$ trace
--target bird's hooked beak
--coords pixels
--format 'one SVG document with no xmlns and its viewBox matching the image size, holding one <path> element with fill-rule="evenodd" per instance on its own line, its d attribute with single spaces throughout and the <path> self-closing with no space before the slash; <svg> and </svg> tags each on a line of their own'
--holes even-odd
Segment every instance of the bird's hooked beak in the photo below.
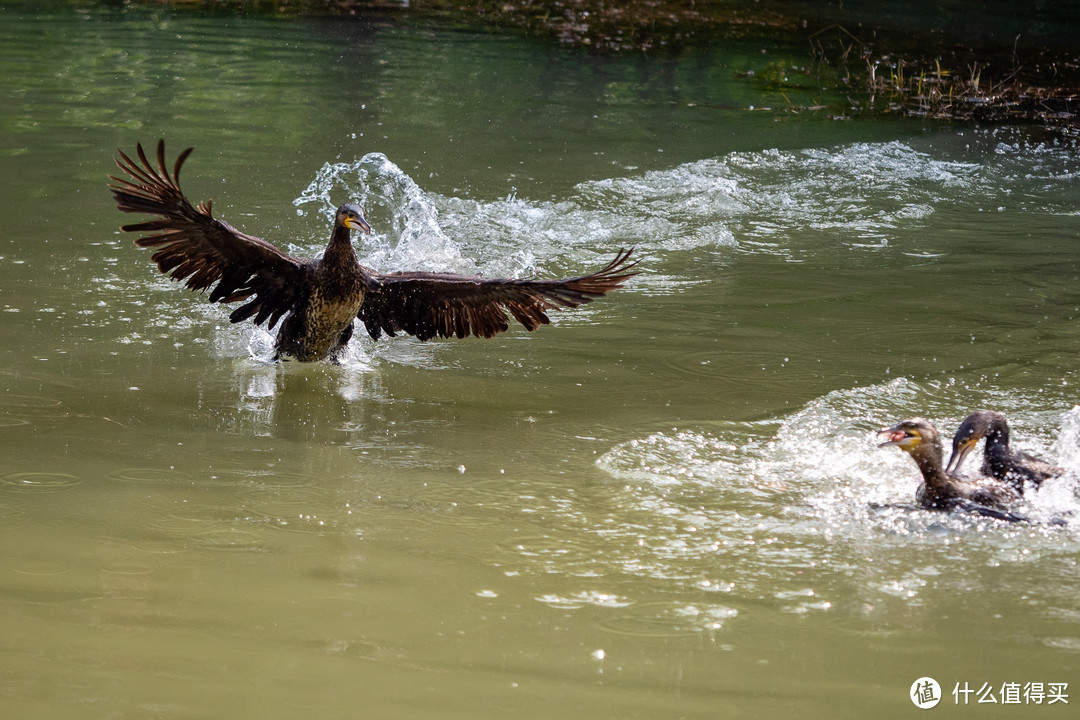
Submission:
<svg viewBox="0 0 1080 720">
<path fill-rule="evenodd" d="M 905 450 L 909 450 L 917 446 L 922 439 L 916 430 L 899 425 L 888 428 L 884 428 L 877 433 L 879 438 L 886 437 L 886 441 L 879 443 L 878 447 L 897 446 Z"/>
<path fill-rule="evenodd" d="M 354 217 L 350 216 L 345 219 L 345 226 L 353 230 L 358 230 L 367 234 L 371 234 L 371 227 L 365 219 L 361 217 Z"/>
<path fill-rule="evenodd" d="M 957 447 L 949 461 L 946 470 L 946 474 L 954 474 L 963 462 L 966 457 L 976 445 L 979 439 L 978 436 L 967 440 L 962 443 Z"/>
</svg>

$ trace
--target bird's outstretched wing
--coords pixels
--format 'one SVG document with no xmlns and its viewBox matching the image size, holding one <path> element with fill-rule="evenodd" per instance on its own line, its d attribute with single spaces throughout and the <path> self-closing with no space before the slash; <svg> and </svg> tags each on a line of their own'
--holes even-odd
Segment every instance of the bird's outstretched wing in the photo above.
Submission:
<svg viewBox="0 0 1080 720">
<path fill-rule="evenodd" d="M 210 200 L 193 207 L 181 191 L 178 180 L 181 167 L 193 148 L 180 152 L 171 173 L 166 167 L 164 141 L 160 140 L 157 147 L 157 168 L 149 162 L 141 144 L 137 145 L 138 162 L 121 151 L 115 162 L 128 178 L 110 177 L 110 188 L 120 211 L 156 215 L 158 219 L 121 226 L 122 231 L 149 233 L 135 241 L 138 246 L 160 248 L 151 256 L 161 271 L 195 291 L 210 288 L 209 301 L 225 303 L 249 300 L 230 315 L 231 322 L 239 322 L 253 316 L 256 325 L 268 320 L 271 328 L 297 300 L 306 266 L 302 261 L 287 255 L 266 241 L 241 232 L 212 216 Z"/>
<path fill-rule="evenodd" d="M 417 272 L 382 274 L 372 272 L 368 290 L 358 315 L 372 338 L 404 332 L 422 339 L 475 336 L 488 338 L 509 328 L 509 315 L 530 331 L 550 322 L 545 310 L 577 307 L 622 286 L 634 273 L 629 270 L 637 263 L 629 261 L 632 250 L 622 250 L 611 263 L 593 274 L 565 279 L 490 279 L 472 276 Z"/>
</svg>

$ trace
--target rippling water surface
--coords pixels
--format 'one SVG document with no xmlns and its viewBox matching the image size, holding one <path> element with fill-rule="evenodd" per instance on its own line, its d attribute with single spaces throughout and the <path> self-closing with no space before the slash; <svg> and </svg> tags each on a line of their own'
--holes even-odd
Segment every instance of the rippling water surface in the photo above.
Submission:
<svg viewBox="0 0 1080 720">
<path fill-rule="evenodd" d="M 937 677 L 949 706 L 955 684 L 1064 683 L 1079 691 L 1080 415 L 1077 396 L 1080 157 L 1072 140 L 1035 131 L 836 118 L 804 107 L 837 103 L 804 72 L 803 47 L 743 40 L 674 57 L 604 57 L 392 16 L 343 20 L 273 19 L 111 6 L 8 4 L 0 9 L 0 201 L 7 231 L 0 239 L 0 628 L 0 707 L 8 717 L 353 717 L 575 717 L 898 716 L 915 710 L 906 695 L 916 677 Z M 642 272 L 626 288 L 530 334 L 518 329 L 488 341 L 355 340 L 342 366 L 265 363 L 273 338 L 157 275 L 148 256 L 124 236 L 104 186 L 114 151 L 163 136 L 171 154 L 194 144 L 182 181 L 192 199 L 213 198 L 217 215 L 302 257 L 322 251 L 335 207 L 349 198 L 365 204 L 375 232 L 357 243 L 363 263 L 382 270 L 427 269 L 501 276 L 583 274 L 633 246 Z M 914 510 L 915 464 L 894 448 L 877 448 L 876 430 L 910 415 L 927 416 L 948 436 L 969 411 L 986 406 L 1007 414 L 1016 445 L 1067 469 L 1023 502 L 1024 524 Z M 1036 709 L 1048 718 L 1070 712 L 1062 702 Z"/>
</svg>

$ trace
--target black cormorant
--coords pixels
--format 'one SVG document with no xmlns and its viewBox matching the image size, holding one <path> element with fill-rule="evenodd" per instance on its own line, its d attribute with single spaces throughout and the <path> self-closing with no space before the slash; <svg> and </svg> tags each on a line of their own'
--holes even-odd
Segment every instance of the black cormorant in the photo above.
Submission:
<svg viewBox="0 0 1080 720">
<path fill-rule="evenodd" d="M 980 440 L 985 438 L 984 455 L 981 470 L 982 474 L 1009 484 L 1022 493 L 1027 482 L 1038 488 L 1044 480 L 1063 474 L 1064 470 L 1026 453 L 1012 450 L 1009 446 L 1009 427 L 1005 416 L 997 412 L 986 410 L 980 410 L 970 414 L 962 423 L 952 439 L 952 453 L 946 467 L 946 473 L 956 473 L 965 458 Z"/>
<path fill-rule="evenodd" d="M 878 446 L 896 446 L 911 456 L 922 474 L 923 482 L 916 494 L 917 503 L 925 509 L 942 510 L 960 510 L 1008 520 L 1023 520 L 1024 518 L 1011 512 L 1009 507 L 1021 498 L 1011 486 L 992 479 L 964 480 L 949 474 L 943 469 L 943 449 L 939 434 L 935 427 L 925 419 L 919 417 L 904 420 L 890 428 L 882 429 L 878 434 L 887 440 Z"/>
<path fill-rule="evenodd" d="M 337 360 L 352 336 L 354 319 L 361 320 L 372 339 L 403 332 L 424 340 L 439 337 L 491 336 L 508 329 L 510 315 L 530 331 L 550 322 L 545 311 L 579 306 L 620 287 L 634 274 L 629 250 L 621 250 L 610 263 L 593 274 L 565 279 L 497 279 L 441 273 L 419 272 L 378 273 L 359 264 L 350 239 L 350 230 L 371 232 L 361 207 L 350 202 L 337 209 L 332 237 L 321 259 L 293 258 L 261 238 L 243 233 L 212 215 L 210 200 L 193 207 L 179 187 L 179 171 L 193 148 L 181 152 L 170 174 L 165 163 L 164 140 L 157 145 L 157 168 L 148 159 L 141 145 L 137 145 L 137 161 L 120 151 L 116 163 L 129 178 L 111 177 L 110 188 L 120 211 L 159 216 L 154 220 L 121 226 L 124 231 L 147 233 L 135 241 L 138 246 L 158 248 L 152 256 L 160 270 L 194 290 L 210 289 L 209 301 L 222 303 L 245 302 L 229 315 L 232 323 L 250 319 L 271 329 L 281 320 L 275 347 L 275 360 L 287 355 L 301 361 Z"/>
</svg>

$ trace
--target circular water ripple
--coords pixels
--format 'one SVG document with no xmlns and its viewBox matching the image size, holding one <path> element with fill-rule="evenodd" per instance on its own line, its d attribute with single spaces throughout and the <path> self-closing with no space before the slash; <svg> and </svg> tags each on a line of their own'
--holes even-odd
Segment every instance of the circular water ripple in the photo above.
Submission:
<svg viewBox="0 0 1080 720">
<path fill-rule="evenodd" d="M 101 567 L 101 571 L 107 574 L 121 576 L 137 576 L 151 574 L 156 570 L 153 566 L 136 563 L 117 563 L 115 564 L 105 565 Z"/>
<path fill-rule="evenodd" d="M 190 547 L 185 542 L 180 542 L 172 535 L 150 537 L 143 537 L 129 543 L 128 547 L 137 552 L 162 557 L 181 555 L 190 551 Z"/>
<path fill-rule="evenodd" d="M 125 482 L 149 484 L 166 484 L 179 481 L 184 475 L 174 470 L 158 468 L 125 468 L 109 474 L 109 478 Z"/>
<path fill-rule="evenodd" d="M 70 571 L 70 567 L 64 564 L 47 562 L 38 562 L 34 563 L 27 563 L 12 567 L 13 572 L 23 575 L 42 577 L 55 576 L 64 574 Z"/>
<path fill-rule="evenodd" d="M 0 477 L 0 489 L 19 492 L 58 492 L 71 489 L 84 481 L 80 477 L 65 473 L 41 472 L 19 472 L 8 474 Z"/>
<path fill-rule="evenodd" d="M 235 527 L 221 527 L 195 533 L 190 536 L 195 545 L 202 548 L 221 550 L 233 550 L 252 551 L 261 550 L 265 547 L 255 532 Z"/>
<path fill-rule="evenodd" d="M 32 395 L 4 393 L 6 394 L 0 394 L 0 408 L 28 408 L 32 409 L 53 408 L 62 406 L 62 401 L 58 399 Z"/>
<path fill-rule="evenodd" d="M 0 394 L 0 427 L 13 427 L 31 424 L 34 420 L 55 413 L 63 404 L 61 400 L 47 397 L 24 394 Z"/>
<path fill-rule="evenodd" d="M 246 510 L 237 511 L 231 508 L 214 505 L 186 505 L 175 509 L 147 523 L 148 527 L 162 533 L 183 545 L 214 549 L 235 549 L 250 550 L 263 549 L 258 534 L 244 526 L 251 524 L 266 525 L 270 521 L 264 516 L 254 516 Z"/>
</svg>

